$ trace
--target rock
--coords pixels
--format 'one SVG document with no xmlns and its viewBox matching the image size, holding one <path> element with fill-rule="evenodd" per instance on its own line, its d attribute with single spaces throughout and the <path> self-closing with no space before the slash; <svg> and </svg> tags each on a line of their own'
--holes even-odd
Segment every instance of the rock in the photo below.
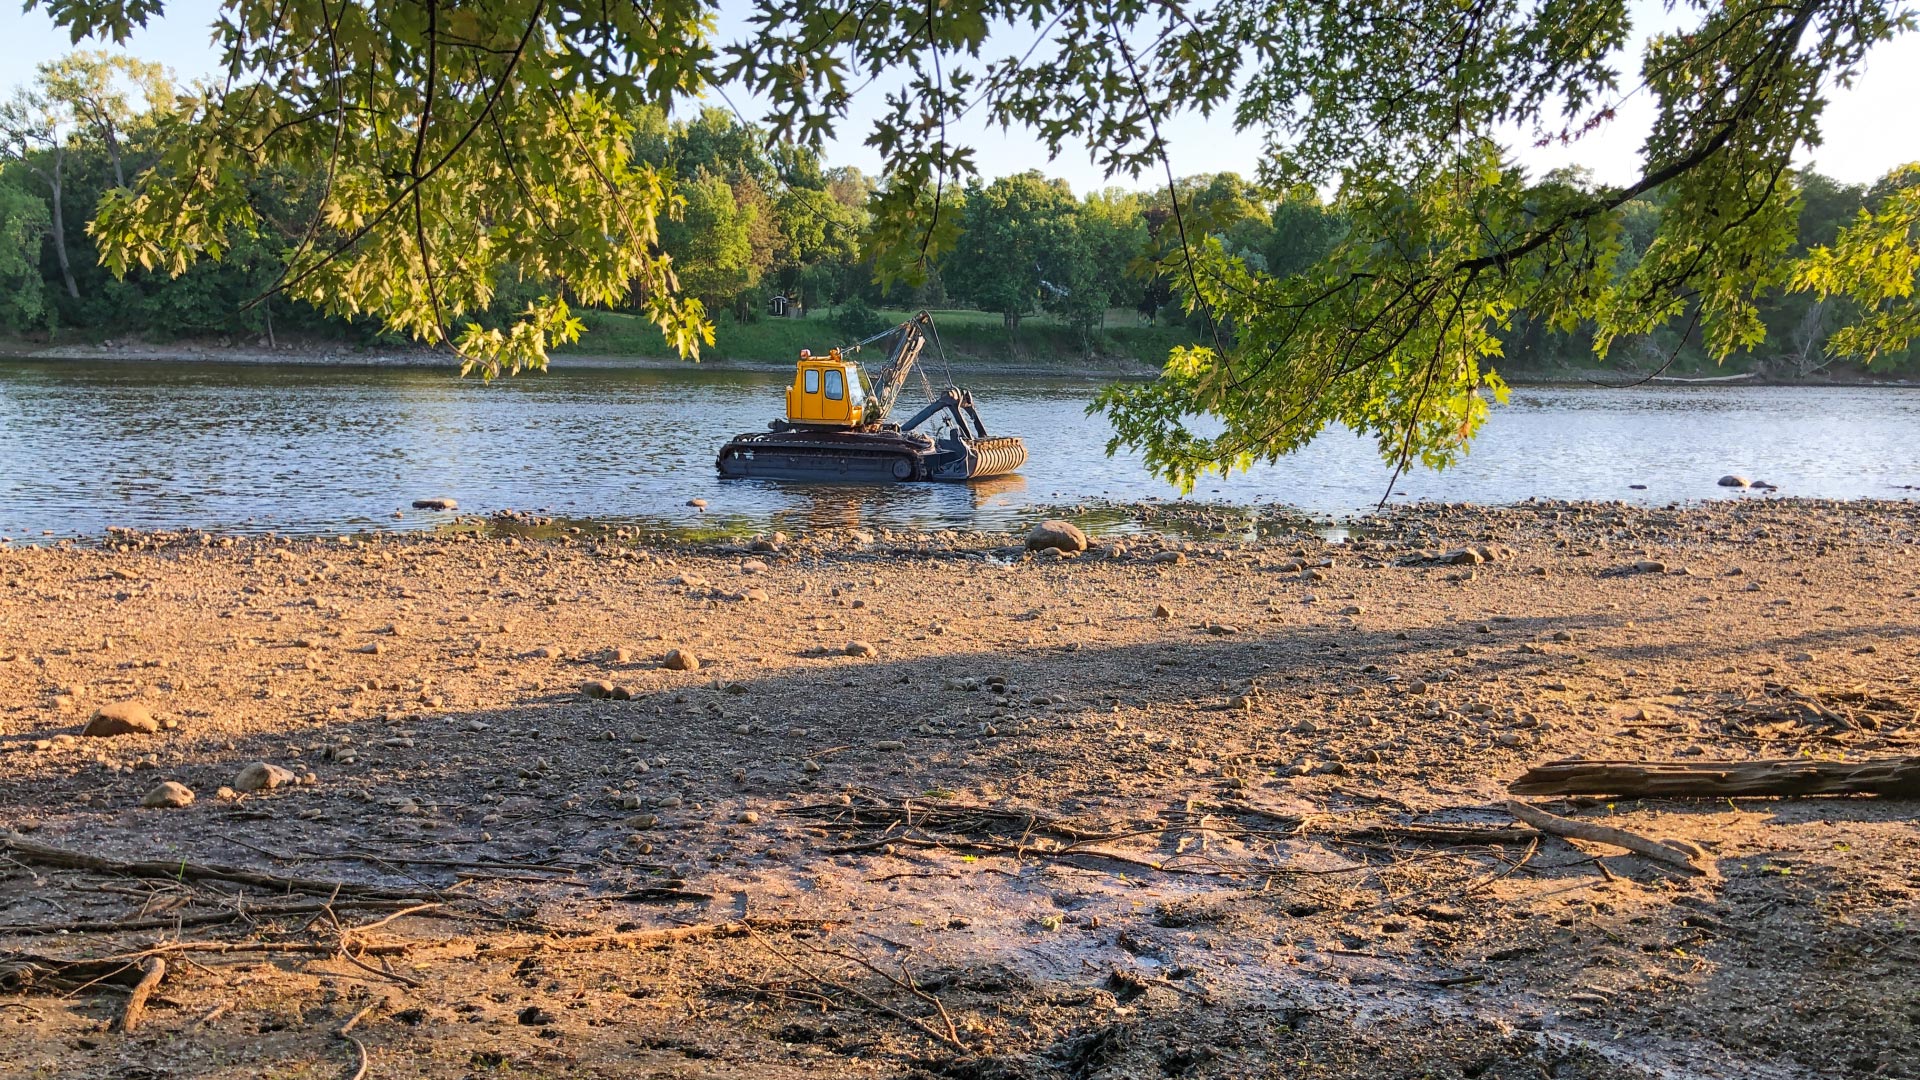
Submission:
<svg viewBox="0 0 1920 1080">
<path fill-rule="evenodd" d="M 141 806 L 149 808 L 180 808 L 190 805 L 195 799 L 195 793 L 185 785 L 172 781 L 166 781 L 150 789 L 143 798 Z"/>
<path fill-rule="evenodd" d="M 700 659 L 688 649 L 674 648 L 667 653 L 663 662 L 665 667 L 671 670 L 682 671 L 689 671 L 698 670 L 701 665 Z"/>
<path fill-rule="evenodd" d="M 1185 554 L 1178 551 L 1166 550 L 1155 553 L 1149 560 L 1150 563 L 1168 565 L 1181 565 L 1187 561 Z"/>
<path fill-rule="evenodd" d="M 1751 481 L 1744 477 L 1736 474 L 1730 474 L 1722 477 L 1716 482 L 1718 486 L 1730 488 L 1746 488 L 1751 486 Z"/>
<path fill-rule="evenodd" d="M 844 649 L 847 656 L 862 658 L 871 658 L 877 656 L 877 650 L 875 646 L 863 640 L 855 640 L 847 643 Z"/>
<path fill-rule="evenodd" d="M 760 822 L 761 818 L 759 814 L 754 811 L 749 810 L 739 813 L 738 820 L 744 824 L 756 824 Z"/>
<path fill-rule="evenodd" d="M 900 740 L 877 740 L 872 745 L 875 750 L 880 751 L 898 751 L 904 749 L 905 743 Z"/>
<path fill-rule="evenodd" d="M 1444 553 L 1439 557 L 1439 561 L 1451 565 L 1477 565 L 1488 560 L 1476 549 L 1458 549 Z"/>
<path fill-rule="evenodd" d="M 1417 914 L 1423 919 L 1431 922 L 1450 923 L 1463 922 L 1468 916 L 1468 912 L 1461 908 L 1438 904 L 1431 904 L 1418 909 Z"/>
<path fill-rule="evenodd" d="M 1166 604 L 1157 604 L 1153 611 L 1153 617 L 1157 619 L 1171 619 L 1172 613 Z"/>
<path fill-rule="evenodd" d="M 1079 553 L 1088 549 L 1088 539 L 1078 527 L 1067 521 L 1051 519 L 1040 523 L 1032 529 L 1026 541 L 1026 547 L 1030 550 L 1057 550 L 1070 553 Z"/>
<path fill-rule="evenodd" d="M 110 703 L 97 708 L 81 734 L 92 737 L 107 737 L 128 734 L 153 734 L 158 732 L 159 726 L 146 706 L 138 702 L 125 701 Z"/>
<path fill-rule="evenodd" d="M 643 830 L 655 828 L 659 823 L 659 819 L 657 815 L 650 813 L 641 813 L 625 819 L 623 823 L 626 828 L 634 830 Z"/>
<path fill-rule="evenodd" d="M 1631 569 L 1635 572 L 1641 573 L 1664 574 L 1668 569 L 1666 563 L 1656 560 L 1641 560 L 1632 564 Z"/>
<path fill-rule="evenodd" d="M 458 503 L 456 499 L 445 497 L 416 499 L 411 504 L 413 509 L 443 511 L 453 511 L 458 509 Z"/>
<path fill-rule="evenodd" d="M 231 786 L 238 791 L 247 792 L 270 790 L 294 782 L 295 776 L 292 772 L 282 767 L 263 762 L 257 762 L 244 767 L 236 776 Z"/>
<path fill-rule="evenodd" d="M 1232 635 L 1240 632 L 1235 625 L 1213 622 L 1207 624 L 1205 628 L 1207 633 L 1218 636 Z"/>
<path fill-rule="evenodd" d="M 590 699 L 604 699 L 611 698 L 615 689 L 612 683 L 602 680 L 587 680 L 582 683 L 580 689 L 583 696 Z"/>
<path fill-rule="evenodd" d="M 768 572 L 768 564 L 759 560 L 745 560 L 739 566 L 739 572 L 744 575 L 762 574 Z"/>
</svg>

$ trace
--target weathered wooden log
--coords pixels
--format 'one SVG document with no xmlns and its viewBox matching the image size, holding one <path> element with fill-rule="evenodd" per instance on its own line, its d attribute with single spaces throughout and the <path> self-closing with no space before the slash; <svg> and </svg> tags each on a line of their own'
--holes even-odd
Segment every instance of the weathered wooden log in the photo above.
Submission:
<svg viewBox="0 0 1920 1080">
<path fill-rule="evenodd" d="M 1802 759 L 1731 761 L 1666 762 L 1570 759 L 1535 766 L 1508 786 L 1511 793 L 1521 795 L 1569 795 L 1703 798 L 1861 794 L 1920 797 L 1920 755 L 1854 761 L 1829 761 Z"/>
</svg>

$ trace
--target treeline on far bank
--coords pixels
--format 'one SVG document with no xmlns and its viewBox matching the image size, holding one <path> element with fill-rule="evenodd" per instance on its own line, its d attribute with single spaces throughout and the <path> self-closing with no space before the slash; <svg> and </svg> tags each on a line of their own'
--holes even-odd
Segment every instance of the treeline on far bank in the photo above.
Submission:
<svg viewBox="0 0 1920 1080">
<path fill-rule="evenodd" d="M 987 359 L 1099 355 L 1157 364 L 1174 345 L 1196 341 L 1209 330 L 1204 312 L 1187 312 L 1179 277 L 1167 255 L 1180 241 L 1212 237 L 1256 269 L 1283 276 L 1311 265 L 1342 238 L 1342 213 L 1310 191 L 1273 193 L 1231 172 L 1189 177 L 1174 190 L 1073 192 L 1066 183 L 1032 170 L 949 193 L 943 208 L 960 230 L 957 243 L 921 284 L 884 287 L 876 282 L 867 208 L 879 184 L 855 168 L 831 166 L 807 149 L 767 144 L 764 134 L 721 109 L 674 121 L 653 111 L 632 117 L 634 154 L 669 175 L 684 208 L 661 224 L 661 245 L 673 255 L 681 287 L 704 303 L 715 324 L 717 356 L 771 360 L 877 331 L 904 311 L 925 307 L 947 312 L 941 323 L 952 352 Z M 132 182 L 154 157 L 173 90 L 167 71 L 123 56 L 83 51 L 47 64 L 0 105 L 0 333 L 27 340 L 218 339 L 261 345 L 312 339 L 376 344 L 383 336 L 376 321 L 333 319 L 270 292 L 296 234 L 246 237 L 217 261 L 200 261 L 179 278 L 137 270 L 118 280 L 102 267 L 86 226 L 103 193 Z M 1782 378 L 1824 368 L 1826 336 L 1847 320 L 1843 303 L 1784 291 L 1766 298 L 1767 341 L 1716 366 L 1678 320 L 1657 333 L 1614 345 L 1613 366 L 1680 373 L 1757 371 Z M 1531 373 L 1596 366 L 1586 334 L 1552 330 L 1520 313 L 1514 317 L 1502 370 Z M 1878 193 L 1806 171 L 1801 176 L 1800 248 L 1831 240 Z M 603 355 L 663 352 L 653 327 L 629 311 L 582 312 L 590 330 L 576 350 Z M 253 195 L 269 221 L 304 221 L 298 201 L 313 186 L 290 177 L 258 183 Z M 1658 191 L 1622 211 L 1627 262 L 1650 240 L 1662 209 Z M 496 315 L 519 310 L 547 285 L 506 279 L 493 300 Z M 1911 351 L 1875 361 L 1878 370 L 1911 369 Z"/>
</svg>

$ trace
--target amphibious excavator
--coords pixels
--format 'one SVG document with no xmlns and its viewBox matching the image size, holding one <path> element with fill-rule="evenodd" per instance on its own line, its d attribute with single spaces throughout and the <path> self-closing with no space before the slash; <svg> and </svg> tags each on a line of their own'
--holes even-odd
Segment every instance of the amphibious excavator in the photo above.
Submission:
<svg viewBox="0 0 1920 1080">
<path fill-rule="evenodd" d="M 786 416 L 769 422 L 769 431 L 738 435 L 720 449 L 716 463 L 722 477 L 867 482 L 958 481 L 1009 474 L 1025 463 L 1027 452 L 1019 437 L 989 437 L 970 391 L 950 385 L 938 392 L 929 404 L 902 423 L 890 420 L 894 406 L 930 337 L 938 344 L 930 313 L 923 312 L 889 330 L 819 357 L 802 350 L 791 386 L 786 390 Z M 869 347 L 886 348 L 886 357 L 872 381 L 850 355 Z M 952 422 L 943 432 L 927 433 L 915 429 L 941 415 Z"/>
</svg>

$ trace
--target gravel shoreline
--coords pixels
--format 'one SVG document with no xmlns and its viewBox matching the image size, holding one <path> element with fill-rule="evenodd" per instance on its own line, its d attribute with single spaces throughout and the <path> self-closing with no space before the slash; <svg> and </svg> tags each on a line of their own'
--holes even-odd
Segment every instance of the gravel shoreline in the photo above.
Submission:
<svg viewBox="0 0 1920 1080">
<path fill-rule="evenodd" d="M 337 883 L 334 898 L 187 877 L 159 880 L 0 857 L 0 1056 L 39 1076 L 95 1076 L 136 1067 L 209 1077 L 351 1073 L 355 1050 L 334 1032 L 353 1015 L 376 1075 L 1040 1077 L 1895 1077 L 1920 1075 L 1920 834 L 1910 799 L 1561 801 L 1554 811 L 1699 845 L 1718 868 L 1700 879 L 1607 848 L 1511 834 L 1504 785 L 1531 764 L 1570 756 L 1690 761 L 1912 754 L 1920 743 L 1920 504 L 1757 499 L 1670 510 L 1594 504 L 1394 508 L 1342 544 L 1306 534 L 1114 537 L 1075 557 L 1026 553 L 1015 535 L 834 531 L 726 545 L 665 545 L 591 526 L 518 535 L 419 534 L 319 540 L 113 534 L 100 543 L 0 550 L 0 826 L 23 843 L 111 858 L 220 866 Z M 179 940 L 242 950 L 177 954 L 138 1033 L 108 1033 L 124 995 L 18 986 L 7 957 L 121 957 Z M 384 921 L 368 889 L 439 905 Z M 1408 840 L 1422 826 L 1501 838 L 1466 844 Z M 113 705 L 131 734 L 86 736 L 97 710 Z M 142 807 L 168 781 L 192 792 L 188 806 Z M 284 769 L 284 784 L 242 791 L 253 764 Z"/>
</svg>

